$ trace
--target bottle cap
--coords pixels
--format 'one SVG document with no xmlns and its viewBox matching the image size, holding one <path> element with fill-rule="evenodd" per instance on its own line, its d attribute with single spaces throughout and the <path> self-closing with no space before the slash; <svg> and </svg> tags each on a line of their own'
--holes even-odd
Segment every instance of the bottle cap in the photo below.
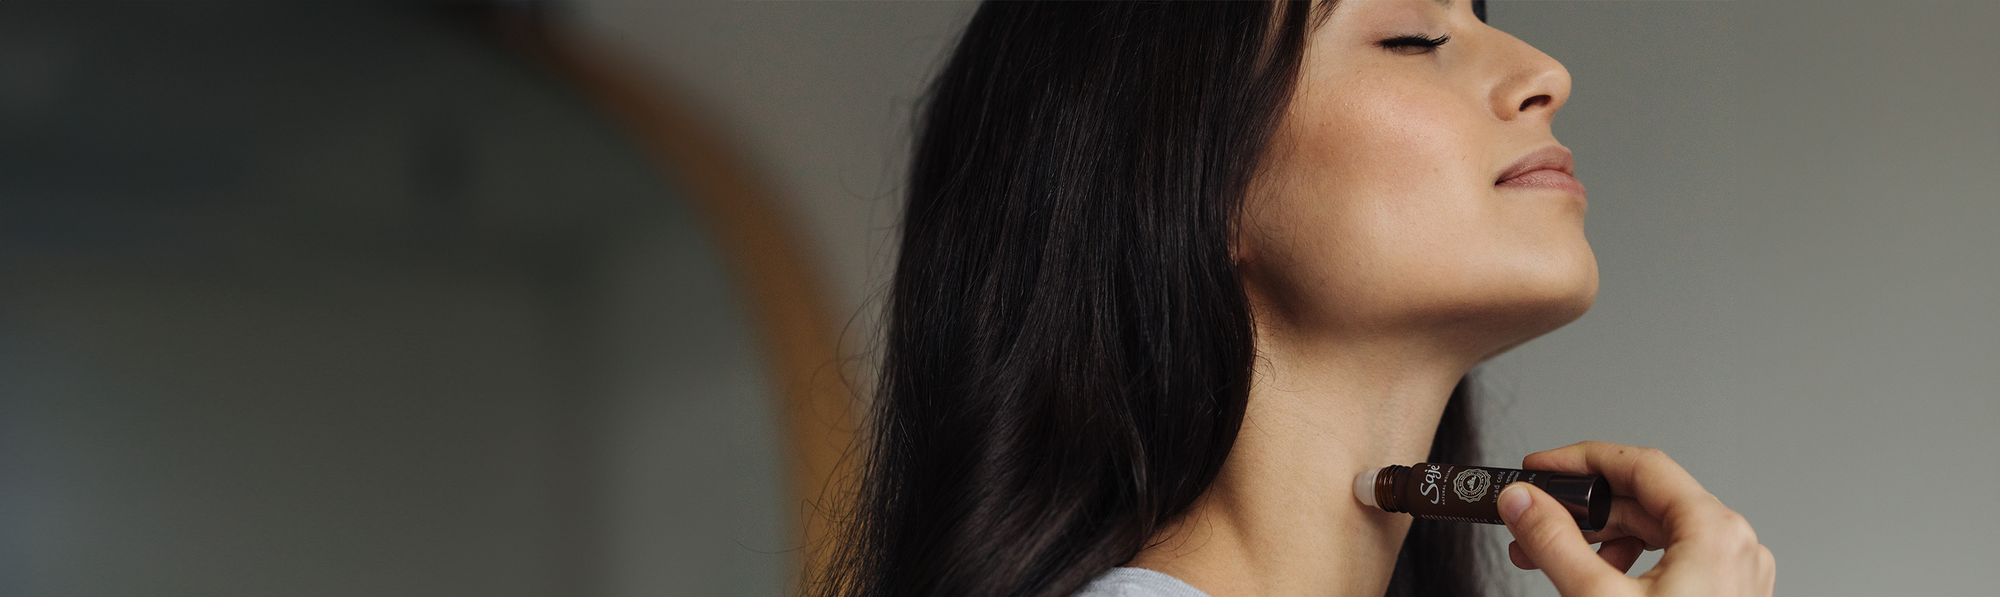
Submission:
<svg viewBox="0 0 2000 597">
<path fill-rule="evenodd" d="M 1383 469 L 1379 467 L 1366 470 L 1355 478 L 1353 486 L 1354 495 L 1362 504 L 1372 507 L 1378 507 L 1375 492 L 1375 484 L 1378 472 Z"/>
<path fill-rule="evenodd" d="M 1558 501 L 1571 513 L 1581 530 L 1588 532 L 1602 530 L 1607 523 L 1613 499 L 1612 491 L 1607 480 L 1602 475 L 1576 475 L 1556 474 L 1551 477 L 1543 489 Z"/>
</svg>

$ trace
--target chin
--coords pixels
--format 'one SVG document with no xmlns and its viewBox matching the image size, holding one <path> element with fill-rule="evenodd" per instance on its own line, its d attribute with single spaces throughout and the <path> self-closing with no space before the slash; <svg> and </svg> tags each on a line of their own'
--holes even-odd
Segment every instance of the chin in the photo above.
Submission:
<svg viewBox="0 0 2000 597">
<path fill-rule="evenodd" d="M 1551 268 L 1521 287 L 1524 292 L 1495 302 L 1485 314 L 1487 328 L 1493 333 L 1495 346 L 1481 360 L 1490 358 L 1557 329 L 1582 317 L 1593 305 L 1598 292 L 1599 280 L 1594 257 L 1586 253 L 1584 257 L 1568 267 Z"/>
<path fill-rule="evenodd" d="M 1541 314 L 1537 319 L 1541 321 L 1543 329 L 1535 334 L 1539 335 L 1566 325 L 1582 317 L 1594 303 L 1597 293 L 1597 284 L 1594 274 L 1587 284 L 1578 284 L 1567 292 L 1553 295 L 1544 300 L 1538 310 Z"/>
</svg>

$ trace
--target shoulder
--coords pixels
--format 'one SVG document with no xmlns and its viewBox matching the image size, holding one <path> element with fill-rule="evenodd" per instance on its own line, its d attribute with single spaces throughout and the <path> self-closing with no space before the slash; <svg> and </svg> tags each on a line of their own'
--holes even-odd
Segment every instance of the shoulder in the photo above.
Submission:
<svg viewBox="0 0 2000 597">
<path fill-rule="evenodd" d="M 1202 591 L 1170 575 L 1148 569 L 1121 567 L 1112 569 L 1100 575 L 1072 597 L 1210 597 Z"/>
</svg>

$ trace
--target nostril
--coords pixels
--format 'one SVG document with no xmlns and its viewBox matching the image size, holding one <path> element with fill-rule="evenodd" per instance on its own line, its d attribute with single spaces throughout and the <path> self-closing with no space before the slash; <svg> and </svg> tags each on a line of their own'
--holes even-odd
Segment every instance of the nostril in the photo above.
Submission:
<svg viewBox="0 0 2000 597">
<path fill-rule="evenodd" d="M 1549 95 L 1544 94 L 1531 97 L 1522 102 L 1519 107 L 1519 111 L 1526 111 L 1534 107 L 1550 105 L 1554 99 Z"/>
</svg>

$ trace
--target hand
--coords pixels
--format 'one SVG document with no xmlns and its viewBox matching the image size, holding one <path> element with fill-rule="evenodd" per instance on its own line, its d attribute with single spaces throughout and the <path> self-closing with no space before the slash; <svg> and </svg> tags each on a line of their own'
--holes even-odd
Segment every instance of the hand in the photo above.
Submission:
<svg viewBox="0 0 2000 597">
<path fill-rule="evenodd" d="M 1564 597 L 1680 595 L 1693 596 L 1768 596 L 1774 592 L 1775 564 L 1771 552 L 1758 542 L 1755 532 L 1743 517 L 1726 507 L 1665 454 L 1656 449 L 1595 442 L 1586 442 L 1526 456 L 1523 469 L 1603 474 L 1617 493 L 1607 527 L 1591 534 L 1580 531 L 1573 518 L 1555 499 L 1531 484 L 1516 482 L 1504 489 L 1499 501 L 1501 515 L 1516 541 L 1508 546 L 1510 559 L 1520 569 L 1541 569 Z M 1642 551 L 1665 548 L 1665 552 L 1653 568 L 1638 578 L 1624 576 Z M 1601 548 L 1593 553 L 1588 544 L 1601 543 Z"/>
</svg>

